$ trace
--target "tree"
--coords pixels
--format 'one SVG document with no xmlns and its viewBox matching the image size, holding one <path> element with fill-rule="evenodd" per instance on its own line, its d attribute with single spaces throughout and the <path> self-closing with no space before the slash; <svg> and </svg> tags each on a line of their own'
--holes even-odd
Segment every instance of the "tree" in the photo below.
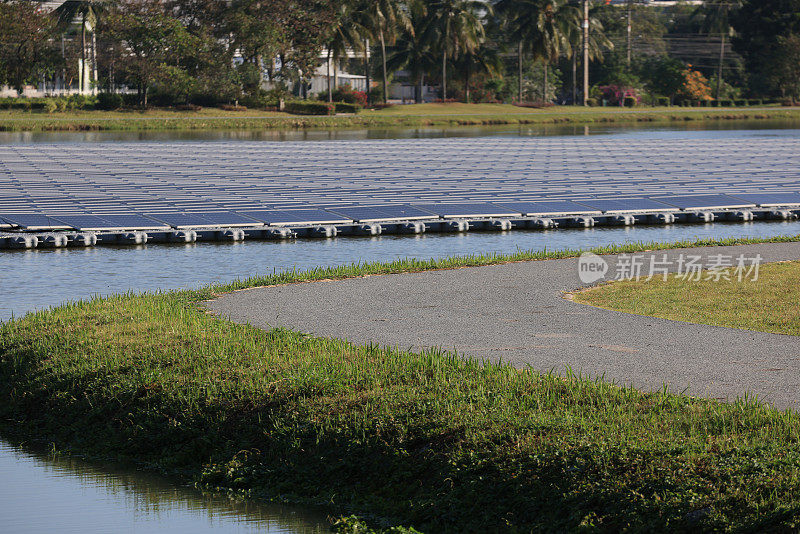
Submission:
<svg viewBox="0 0 800 534">
<path fill-rule="evenodd" d="M 87 24 L 92 26 L 93 35 L 102 16 L 111 4 L 110 0 L 67 0 L 52 13 L 57 17 L 59 27 L 65 28 L 72 24 L 76 18 L 80 18 L 81 22 L 81 68 L 83 74 L 87 67 L 86 54 L 87 45 L 86 40 L 86 34 Z M 79 90 L 83 93 L 86 89 L 84 83 L 86 75 L 82 74 L 79 78 Z M 93 66 L 96 62 L 96 57 L 94 46 L 92 60 Z"/>
<path fill-rule="evenodd" d="M 544 65 L 543 89 L 542 94 L 547 95 L 548 77 L 548 66 L 562 54 L 572 55 L 572 39 L 576 33 L 575 28 L 580 28 L 582 19 L 580 11 L 576 6 L 567 3 L 567 0 L 501 0 L 501 9 L 508 14 L 513 36 L 522 44 L 521 48 L 530 52 L 534 58 L 542 61 Z"/>
<path fill-rule="evenodd" d="M 800 0 L 744 0 L 740 9 L 732 14 L 731 22 L 735 32 L 733 44 L 738 53 L 744 57 L 748 72 L 751 91 L 758 94 L 780 94 L 781 90 L 775 78 L 772 74 L 783 60 L 782 54 L 786 53 L 787 49 L 781 46 L 781 39 L 789 39 L 794 35 L 800 35 Z"/>
<path fill-rule="evenodd" d="M 22 93 L 26 84 L 40 81 L 43 75 L 55 65 L 59 59 L 49 42 L 55 36 L 55 27 L 53 21 L 37 4 L 21 0 L 0 2 L 0 74 L 0 84 L 5 83 Z"/>
<path fill-rule="evenodd" d="M 701 28 L 705 33 L 714 34 L 719 34 L 721 39 L 718 70 L 716 81 L 715 94 L 715 98 L 719 100 L 723 81 L 723 72 L 727 39 L 733 30 L 731 24 L 731 13 L 742 6 L 740 0 L 705 0 L 703 4 L 695 10 L 693 16 L 703 16 L 703 22 Z"/>
<path fill-rule="evenodd" d="M 607 37 L 602 21 L 596 16 L 594 10 L 590 11 L 589 24 L 590 29 L 588 49 L 590 61 L 604 61 L 604 51 L 614 51 L 614 45 L 611 40 Z M 567 39 L 569 43 L 569 47 L 566 51 L 571 63 L 572 77 L 572 103 L 576 104 L 578 100 L 577 95 L 578 91 L 577 86 L 577 71 L 578 57 L 581 53 L 583 45 L 583 35 L 582 24 L 571 24 L 567 26 Z"/>
<path fill-rule="evenodd" d="M 470 103 L 470 86 L 472 76 L 482 74 L 496 78 L 502 78 L 502 60 L 496 50 L 483 43 L 480 47 L 471 51 L 467 51 L 460 55 L 456 61 L 456 67 L 463 73 L 464 79 L 464 99 L 465 103 Z"/>
<path fill-rule="evenodd" d="M 332 26 L 327 42 L 327 73 L 328 101 L 332 101 L 333 88 L 331 84 L 331 67 L 333 63 L 334 73 L 334 80 L 336 80 L 336 71 L 339 60 L 342 56 L 347 57 L 348 50 L 361 50 L 363 46 L 363 38 L 368 32 L 356 17 L 359 12 L 359 6 L 352 0 L 345 0 L 338 6 L 336 22 Z"/>
<path fill-rule="evenodd" d="M 700 72 L 691 70 L 691 64 L 684 72 L 684 81 L 678 95 L 687 100 L 711 100 L 711 90 L 708 85 L 708 81 Z"/>
<path fill-rule="evenodd" d="M 427 4 L 422 0 L 411 0 L 408 6 L 409 12 L 410 28 L 402 31 L 396 42 L 392 52 L 387 59 L 387 68 L 391 73 L 406 68 L 410 73 L 415 85 L 415 103 L 421 103 L 423 98 L 422 89 L 426 73 L 436 68 L 437 62 L 434 52 L 435 44 L 426 40 L 432 36 L 424 31 L 428 22 L 427 15 Z"/>
<path fill-rule="evenodd" d="M 438 42 L 439 53 L 441 58 L 442 90 L 442 101 L 447 102 L 447 58 L 455 58 L 461 53 L 469 53 L 474 51 L 479 45 L 485 33 L 480 14 L 490 8 L 489 5 L 477 0 L 432 0 L 428 5 L 429 21 L 425 30 L 425 41 L 429 43 Z"/>
<path fill-rule="evenodd" d="M 386 45 L 388 40 L 393 45 L 401 32 L 414 32 L 409 15 L 401 4 L 400 0 L 365 0 L 358 10 L 361 15 L 356 19 L 360 21 L 360 26 L 376 36 L 381 46 L 383 99 L 385 104 L 388 97 L 388 82 Z M 366 93 L 369 94 L 369 86 Z M 367 51 L 365 46 L 365 56 Z"/>
<path fill-rule="evenodd" d="M 800 35 L 793 34 L 787 37 L 780 36 L 778 39 L 776 50 L 776 58 L 772 75 L 772 82 L 781 92 L 782 96 L 790 97 L 794 103 L 800 98 Z"/>
<path fill-rule="evenodd" d="M 111 35 L 123 45 L 119 60 L 132 82 L 136 85 L 140 104 L 145 107 L 148 105 L 148 94 L 151 83 L 165 72 L 167 66 L 180 67 L 182 55 L 187 51 L 197 47 L 196 41 L 179 20 L 165 12 L 165 4 L 159 0 L 123 0 L 115 10 L 109 13 L 107 23 Z M 170 77 L 175 78 L 179 75 L 173 69 L 170 73 Z"/>
<path fill-rule="evenodd" d="M 647 82 L 649 89 L 658 94 L 670 98 L 671 101 L 677 94 L 681 93 L 685 85 L 687 78 L 686 66 L 680 61 L 666 56 L 656 56 L 645 61 L 641 69 Z M 696 101 L 701 98 L 695 98 Z"/>
</svg>

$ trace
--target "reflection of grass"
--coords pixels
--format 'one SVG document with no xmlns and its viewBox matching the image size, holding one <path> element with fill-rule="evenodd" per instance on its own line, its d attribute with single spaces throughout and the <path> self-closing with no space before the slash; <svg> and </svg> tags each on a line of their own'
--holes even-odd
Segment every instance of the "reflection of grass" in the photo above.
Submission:
<svg viewBox="0 0 800 534">
<path fill-rule="evenodd" d="M 255 110 L 233 112 L 210 108 L 195 112 L 185 112 L 157 109 L 145 111 L 81 111 L 49 114 L 36 112 L 0 111 L 0 131 L 167 130 L 260 129 L 336 128 L 456 126 L 513 124 L 572 124 L 658 122 L 755 119 L 800 119 L 800 109 L 788 109 L 773 107 L 762 109 L 736 108 L 707 109 L 677 108 L 636 108 L 631 110 L 615 108 L 556 107 L 544 109 L 524 108 L 501 104 L 423 104 L 392 107 L 374 111 L 365 110 L 357 115 L 326 117 L 293 116 L 288 114 Z"/>
<path fill-rule="evenodd" d="M 670 275 L 667 281 L 656 279 L 649 281 L 622 281 L 604 285 L 575 295 L 575 301 L 613 310 L 674 320 L 800 336 L 800 262 L 792 262 L 766 265 L 761 267 L 758 280 L 754 282 L 745 278 L 741 282 L 735 277 L 729 281 L 702 280 L 698 282 L 685 281 Z"/>
<path fill-rule="evenodd" d="M 264 331 L 208 316 L 197 305 L 219 293 L 253 286 L 576 255 L 575 251 L 423 261 L 411 260 L 279 274 L 196 291 L 119 296 L 66 305 L 0 325 L 0 429 L 20 439 L 38 438 L 88 455 L 135 460 L 207 485 L 325 504 L 337 512 L 353 510 L 431 531 L 631 530 L 646 531 L 787 527 L 794 525 L 800 505 L 796 490 L 800 469 L 800 418 L 751 402 L 724 404 L 662 392 L 648 394 L 570 375 L 565 378 L 501 364 L 486 364 L 432 351 L 416 354 L 313 337 L 281 329 Z M 631 252 L 669 245 L 641 244 L 606 248 L 595 252 Z M 677 246 L 721 244 L 686 242 Z"/>
</svg>

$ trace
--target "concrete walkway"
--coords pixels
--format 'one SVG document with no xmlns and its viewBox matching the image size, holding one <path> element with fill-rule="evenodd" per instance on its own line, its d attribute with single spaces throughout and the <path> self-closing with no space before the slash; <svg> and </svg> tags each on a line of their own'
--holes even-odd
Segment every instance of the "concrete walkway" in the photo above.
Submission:
<svg viewBox="0 0 800 534">
<path fill-rule="evenodd" d="M 725 328 L 689 324 L 602 310 L 570 302 L 561 293 L 586 286 L 578 278 L 578 259 L 565 259 L 299 284 L 238 291 L 209 303 L 209 310 L 234 321 L 264 328 L 285 327 L 319 336 L 343 338 L 358 344 L 371 342 L 403 349 L 438 347 L 477 357 L 512 362 L 515 366 L 563 372 L 567 365 L 577 372 L 648 390 L 669 384 L 673 391 L 687 390 L 690 394 L 728 400 L 749 392 L 781 408 L 800 408 L 800 338 Z M 800 243 L 688 249 L 653 253 L 660 263 L 665 253 L 674 271 L 680 256 L 701 255 L 704 263 L 712 256 L 761 255 L 765 262 L 800 260 Z M 610 278 L 616 274 L 620 256 L 607 256 Z M 650 253 L 637 255 L 648 265 Z"/>
</svg>

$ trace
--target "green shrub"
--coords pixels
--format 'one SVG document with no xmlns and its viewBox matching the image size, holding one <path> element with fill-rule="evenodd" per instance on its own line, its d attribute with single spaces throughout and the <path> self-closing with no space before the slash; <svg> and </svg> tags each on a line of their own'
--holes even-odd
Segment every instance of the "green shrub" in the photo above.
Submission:
<svg viewBox="0 0 800 534">
<path fill-rule="evenodd" d="M 135 107 L 139 106 L 139 97 L 137 93 L 126 93 L 121 95 L 123 102 L 123 107 Z"/>
<path fill-rule="evenodd" d="M 97 97 L 92 96 L 88 95 L 76 94 L 69 97 L 68 102 L 68 109 L 72 110 L 76 110 L 93 109 L 97 102 Z"/>
<path fill-rule="evenodd" d="M 298 115 L 332 115 L 334 112 L 334 105 L 326 102 L 300 101 L 295 101 L 293 102 L 287 102 L 285 106 L 285 111 L 288 113 Z"/>
<path fill-rule="evenodd" d="M 270 109 L 274 109 L 278 107 L 278 99 L 265 93 L 264 94 L 243 96 L 238 102 L 243 106 L 252 109 L 259 109 L 263 110 Z"/>
<path fill-rule="evenodd" d="M 749 105 L 748 101 L 745 99 L 740 99 L 734 101 L 735 106 L 740 107 L 745 107 Z"/>
<path fill-rule="evenodd" d="M 31 99 L 24 97 L 20 97 L 16 98 L 11 98 L 7 109 L 21 111 L 31 111 L 32 107 Z"/>
<path fill-rule="evenodd" d="M 56 104 L 57 110 L 59 112 L 64 112 L 67 110 L 68 106 L 68 101 L 66 98 L 60 97 L 54 99 L 54 103 Z"/>
<path fill-rule="evenodd" d="M 668 97 L 658 97 L 657 100 L 657 105 L 663 107 L 668 107 L 671 105 L 670 100 Z"/>
<path fill-rule="evenodd" d="M 121 108 L 123 105 L 123 99 L 122 95 L 115 93 L 101 93 L 97 95 L 97 101 L 96 108 L 102 110 L 115 110 Z"/>
<path fill-rule="evenodd" d="M 754 106 L 761 106 L 765 103 L 760 99 L 752 99 L 750 100 L 749 101 L 749 105 Z"/>
<path fill-rule="evenodd" d="M 597 107 L 599 104 L 599 100 L 596 98 L 591 98 L 587 99 L 587 102 L 590 107 Z"/>
<path fill-rule="evenodd" d="M 44 101 L 44 107 L 43 111 L 44 111 L 49 114 L 56 112 L 58 110 L 58 106 L 55 100 L 56 99 L 49 98 Z"/>
<path fill-rule="evenodd" d="M 334 103 L 335 113 L 358 113 L 362 108 L 357 104 L 341 102 Z"/>
<path fill-rule="evenodd" d="M 629 107 L 631 108 L 636 106 L 637 104 L 637 99 L 634 97 L 625 97 L 623 102 L 624 106 L 625 107 Z"/>
</svg>

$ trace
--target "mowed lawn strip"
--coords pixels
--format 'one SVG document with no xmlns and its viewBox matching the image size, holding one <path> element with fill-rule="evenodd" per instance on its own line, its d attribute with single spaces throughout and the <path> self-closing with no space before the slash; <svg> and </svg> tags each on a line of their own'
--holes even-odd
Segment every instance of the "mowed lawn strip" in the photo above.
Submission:
<svg viewBox="0 0 800 534">
<path fill-rule="evenodd" d="M 75 111 L 49 114 L 42 112 L 0 111 L 0 131 L 73 131 L 178 130 L 282 129 L 378 128 L 401 128 L 435 126 L 469 126 L 559 124 L 628 123 L 740 120 L 800 120 L 800 109 L 779 107 L 739 108 L 693 108 L 671 107 L 649 108 L 587 108 L 580 106 L 563 106 L 540 109 L 521 107 L 504 104 L 455 104 L 426 104 L 395 106 L 379 110 L 364 110 L 357 114 L 330 116 L 304 116 L 254 109 L 243 111 L 226 111 L 214 108 L 207 108 L 197 112 L 164 109 L 109 111 Z"/>
<path fill-rule="evenodd" d="M 66 305 L 3 323 L 0 329 L 0 427 L 7 438 L 50 442 L 58 450 L 131 461 L 208 487 L 232 489 L 246 496 L 323 504 L 335 514 L 358 513 L 379 526 L 405 525 L 429 532 L 552 531 L 665 531 L 793 529 L 800 520 L 800 417 L 745 400 L 724 404 L 666 392 L 644 393 L 601 381 L 468 360 L 443 352 L 408 353 L 317 338 L 281 329 L 265 331 L 215 318 L 202 310 L 202 302 L 221 292 L 261 285 L 571 256 L 576 250 L 359 265 L 276 274 L 203 290 L 138 295 L 128 294 Z M 628 252 L 669 246 L 650 243 L 610 247 L 595 252 Z M 681 243 L 676 246 L 754 242 L 750 240 Z"/>
<path fill-rule="evenodd" d="M 680 321 L 798 336 L 800 331 L 800 262 L 787 262 L 760 266 L 757 281 L 744 276 L 741 281 L 735 276 L 718 278 L 714 273 L 704 272 L 700 281 L 686 280 L 672 274 L 665 280 L 659 277 L 649 281 L 633 280 L 610 283 L 574 295 L 574 301 L 616 311 Z"/>
</svg>

